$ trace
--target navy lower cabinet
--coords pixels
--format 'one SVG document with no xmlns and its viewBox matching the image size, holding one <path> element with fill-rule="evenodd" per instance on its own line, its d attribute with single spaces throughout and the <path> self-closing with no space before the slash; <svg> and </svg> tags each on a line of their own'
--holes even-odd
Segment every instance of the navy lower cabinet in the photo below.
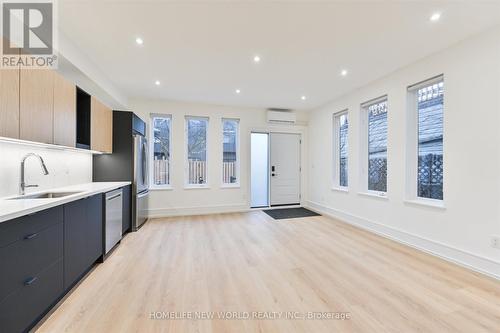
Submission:
<svg viewBox="0 0 500 333">
<path fill-rule="evenodd" d="M 103 235 L 104 213 L 104 194 L 99 194 L 88 198 L 87 207 L 88 216 L 87 225 L 88 225 L 87 230 L 87 262 L 92 265 L 100 258 L 103 256 Z"/>
<path fill-rule="evenodd" d="M 22 332 L 34 325 L 57 301 L 64 292 L 63 279 L 63 207 L 60 206 L 8 221 L 0 223 L 0 265 L 1 269 L 0 280 L 0 332 Z"/>
<path fill-rule="evenodd" d="M 103 196 L 100 194 L 94 196 L 69 203 L 64 206 L 64 285 L 65 289 L 72 287 L 90 268 L 93 264 L 103 254 L 103 238 L 102 234 L 103 228 Z"/>
<path fill-rule="evenodd" d="M 36 324 L 83 276 L 103 254 L 103 194 L 98 194 L 93 196 L 8 221 L 0 223 L 0 333 L 26 332 Z"/>
</svg>

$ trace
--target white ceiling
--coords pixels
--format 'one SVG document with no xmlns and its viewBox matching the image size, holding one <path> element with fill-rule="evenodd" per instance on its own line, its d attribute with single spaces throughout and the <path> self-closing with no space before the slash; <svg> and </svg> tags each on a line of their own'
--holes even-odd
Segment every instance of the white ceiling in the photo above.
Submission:
<svg viewBox="0 0 500 333">
<path fill-rule="evenodd" d="M 59 27 L 100 69 L 118 89 L 130 98 L 167 99 L 241 106 L 307 109 L 319 106 L 341 95 L 474 34 L 500 23 L 500 1 L 368 1 L 362 2 L 344 1 L 145 1 L 59 0 Z M 435 10 L 442 13 L 441 21 L 433 23 L 428 19 Z M 144 45 L 140 47 L 135 44 L 136 36 L 144 39 Z M 252 57 L 257 54 L 262 57 L 261 63 L 255 64 Z M 350 71 L 344 79 L 339 73 L 344 67 Z M 154 84 L 155 79 L 161 81 L 160 87 Z M 237 88 L 242 90 L 240 96 L 234 92 Z M 302 95 L 308 96 L 305 101 L 300 100 Z"/>
</svg>

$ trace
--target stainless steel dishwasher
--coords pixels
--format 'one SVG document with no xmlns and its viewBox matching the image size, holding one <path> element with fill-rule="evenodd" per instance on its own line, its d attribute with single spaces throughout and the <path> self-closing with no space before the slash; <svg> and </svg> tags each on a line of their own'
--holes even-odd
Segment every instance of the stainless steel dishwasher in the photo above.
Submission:
<svg viewBox="0 0 500 333">
<path fill-rule="evenodd" d="M 118 189 L 110 192 L 107 192 L 105 196 L 105 210 L 106 208 L 105 217 L 105 255 L 121 240 L 122 236 L 122 214 L 123 200 L 122 189 Z"/>
</svg>

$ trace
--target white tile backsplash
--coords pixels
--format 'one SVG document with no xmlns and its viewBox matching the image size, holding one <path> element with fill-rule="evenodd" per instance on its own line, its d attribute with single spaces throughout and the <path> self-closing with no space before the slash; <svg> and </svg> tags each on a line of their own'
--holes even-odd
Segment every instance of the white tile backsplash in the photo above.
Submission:
<svg viewBox="0 0 500 333">
<path fill-rule="evenodd" d="M 19 190 L 20 176 L 20 164 L 23 157 L 29 153 L 34 153 L 40 155 L 44 160 L 49 172 L 47 176 L 43 175 L 41 167 L 37 158 L 31 157 L 26 160 L 26 167 L 25 180 L 27 184 L 38 184 L 39 188 L 30 188 L 26 189 L 26 193 L 58 187 L 87 183 L 92 181 L 92 155 L 88 153 L 62 150 L 32 146 L 22 144 L 5 142 L 0 142 L 0 197 L 8 196 L 18 194 Z"/>
</svg>

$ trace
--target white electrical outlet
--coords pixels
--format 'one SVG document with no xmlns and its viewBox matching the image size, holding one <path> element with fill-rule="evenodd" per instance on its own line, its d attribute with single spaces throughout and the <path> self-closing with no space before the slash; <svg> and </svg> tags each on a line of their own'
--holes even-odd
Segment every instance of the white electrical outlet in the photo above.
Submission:
<svg viewBox="0 0 500 333">
<path fill-rule="evenodd" d="M 491 245 L 493 248 L 500 249 L 500 236 L 492 236 L 491 241 Z"/>
</svg>

